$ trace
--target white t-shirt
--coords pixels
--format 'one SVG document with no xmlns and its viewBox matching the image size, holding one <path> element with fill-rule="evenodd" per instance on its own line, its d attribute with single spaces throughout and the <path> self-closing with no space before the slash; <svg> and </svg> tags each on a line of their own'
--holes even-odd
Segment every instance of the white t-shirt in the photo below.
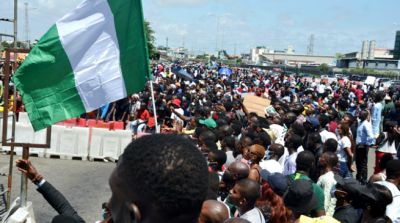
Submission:
<svg viewBox="0 0 400 223">
<path fill-rule="evenodd" d="M 170 118 L 173 120 L 176 120 L 174 121 L 179 122 L 183 125 L 183 120 L 178 117 L 175 113 L 172 113 Z M 180 115 L 184 115 L 184 110 L 181 108 L 176 108 L 175 111 L 176 112 L 180 114 Z"/>
<path fill-rule="evenodd" d="M 327 215 L 332 217 L 334 213 L 336 205 L 336 199 L 335 197 L 331 197 L 331 193 L 332 189 L 336 185 L 336 181 L 334 178 L 334 174 L 331 170 L 319 177 L 317 184 L 318 185 L 323 189 L 324 193 L 324 207 Z"/>
<path fill-rule="evenodd" d="M 345 153 L 345 148 L 351 148 L 351 143 L 350 139 L 346 136 L 343 136 L 338 142 L 339 149 L 337 150 L 337 154 L 339 162 L 347 162 L 348 158 L 346 152 Z"/>
<path fill-rule="evenodd" d="M 400 191 L 393 183 L 385 181 L 378 181 L 380 182 L 375 182 L 388 188 L 391 192 L 393 199 L 392 203 L 387 206 L 386 209 L 386 215 L 395 223 L 399 223 L 400 221 Z"/>
<path fill-rule="evenodd" d="M 288 149 L 285 147 L 284 148 L 284 154 L 282 155 L 278 161 L 282 167 L 283 167 L 286 160 L 286 159 L 289 155 Z"/>
<path fill-rule="evenodd" d="M 320 134 L 322 143 L 324 143 L 329 139 L 335 139 L 337 142 L 337 138 L 335 134 L 324 129 L 324 130 L 319 133 Z"/>
<path fill-rule="evenodd" d="M 319 94 L 323 94 L 325 91 L 326 87 L 327 86 L 323 84 L 319 84 L 317 88 Z"/>
<path fill-rule="evenodd" d="M 286 158 L 283 171 L 283 175 L 290 175 L 295 173 L 296 171 L 296 160 L 298 153 L 296 152 L 294 152 Z"/>
<path fill-rule="evenodd" d="M 272 159 L 271 160 L 267 160 L 260 162 L 259 166 L 263 169 L 267 171 L 272 174 L 273 173 L 281 173 L 283 172 L 283 168 L 281 164 L 277 161 Z"/>
<path fill-rule="evenodd" d="M 248 211 L 244 214 L 240 216 L 240 218 L 245 219 L 251 222 L 252 223 L 265 223 L 265 220 L 263 215 L 259 209 L 255 207 L 249 211 Z"/>
</svg>

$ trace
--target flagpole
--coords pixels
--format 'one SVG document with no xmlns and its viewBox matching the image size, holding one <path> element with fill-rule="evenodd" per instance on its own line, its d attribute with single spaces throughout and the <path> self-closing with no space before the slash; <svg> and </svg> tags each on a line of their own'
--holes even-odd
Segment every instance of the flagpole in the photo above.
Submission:
<svg viewBox="0 0 400 223">
<path fill-rule="evenodd" d="M 154 93 L 153 82 L 153 78 L 151 78 L 150 81 L 150 85 L 152 101 L 153 111 L 155 122 L 155 127 L 157 135 L 159 132 L 160 134 L 160 129 L 158 125 L 157 115 L 155 101 Z"/>
</svg>

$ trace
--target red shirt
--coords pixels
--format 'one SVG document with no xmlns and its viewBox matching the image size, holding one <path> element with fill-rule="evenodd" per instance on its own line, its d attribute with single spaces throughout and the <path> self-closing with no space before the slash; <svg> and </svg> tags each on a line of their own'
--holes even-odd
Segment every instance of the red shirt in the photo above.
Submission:
<svg viewBox="0 0 400 223">
<path fill-rule="evenodd" d="M 150 114 L 146 108 L 145 110 L 144 110 L 141 112 L 139 112 L 138 116 L 140 120 L 142 120 L 146 121 L 150 118 Z"/>
</svg>

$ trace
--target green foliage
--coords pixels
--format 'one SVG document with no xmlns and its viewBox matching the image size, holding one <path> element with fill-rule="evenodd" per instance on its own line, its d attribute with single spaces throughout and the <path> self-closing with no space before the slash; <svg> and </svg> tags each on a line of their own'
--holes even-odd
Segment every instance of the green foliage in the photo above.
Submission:
<svg viewBox="0 0 400 223">
<path fill-rule="evenodd" d="M 318 66 L 318 70 L 325 74 L 329 73 L 330 69 L 330 68 L 327 64 L 323 63 L 325 64 L 320 64 L 322 65 Z"/>
<path fill-rule="evenodd" d="M 160 55 L 157 51 L 155 45 L 155 40 L 156 40 L 154 35 L 154 31 L 151 27 L 149 22 L 145 20 L 144 23 L 147 40 L 147 45 L 150 59 L 156 59 L 160 57 Z"/>
</svg>

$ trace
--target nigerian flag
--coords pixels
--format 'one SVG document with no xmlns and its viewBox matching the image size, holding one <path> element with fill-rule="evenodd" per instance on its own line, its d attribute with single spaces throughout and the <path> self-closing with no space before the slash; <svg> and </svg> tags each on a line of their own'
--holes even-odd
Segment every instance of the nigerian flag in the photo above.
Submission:
<svg viewBox="0 0 400 223">
<path fill-rule="evenodd" d="M 42 37 L 37 45 L 32 50 L 27 58 L 14 75 L 13 80 L 22 97 L 25 107 L 35 131 L 45 128 L 60 121 L 78 116 L 86 112 L 92 111 L 111 102 L 124 98 L 133 93 L 142 90 L 149 77 L 149 67 L 146 36 L 145 35 L 143 14 L 141 0 L 86 0 L 74 10 L 62 18 Z"/>
</svg>

